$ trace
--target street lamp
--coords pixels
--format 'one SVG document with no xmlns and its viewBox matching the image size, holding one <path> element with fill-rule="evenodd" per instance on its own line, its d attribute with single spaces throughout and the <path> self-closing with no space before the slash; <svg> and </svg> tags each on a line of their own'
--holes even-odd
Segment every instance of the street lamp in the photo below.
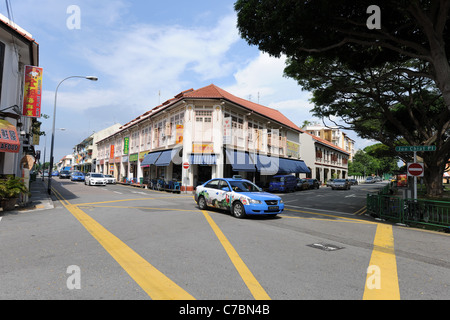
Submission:
<svg viewBox="0 0 450 320">
<path fill-rule="evenodd" d="M 50 162 L 49 170 L 48 183 L 48 193 L 50 196 L 51 192 L 51 183 L 53 164 L 53 153 L 54 145 L 55 123 L 56 115 L 57 93 L 60 85 L 66 80 L 72 78 L 83 78 L 92 81 L 97 81 L 98 79 L 97 77 L 93 76 L 71 76 L 62 80 L 58 85 L 55 92 L 54 110 L 53 117 L 52 136 L 51 141 Z"/>
</svg>

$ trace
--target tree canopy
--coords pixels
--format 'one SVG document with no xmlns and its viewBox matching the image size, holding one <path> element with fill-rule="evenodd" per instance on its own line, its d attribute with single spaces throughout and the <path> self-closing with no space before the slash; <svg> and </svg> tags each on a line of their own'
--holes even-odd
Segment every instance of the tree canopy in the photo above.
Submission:
<svg viewBox="0 0 450 320">
<path fill-rule="evenodd" d="M 275 56 L 286 55 L 288 59 L 285 74 L 297 80 L 302 88 L 313 93 L 314 113 L 318 117 L 343 120 L 347 129 L 355 130 L 361 137 L 378 140 L 394 150 L 396 145 L 436 145 L 437 152 L 421 154 L 425 163 L 425 172 L 430 194 L 439 194 L 442 189 L 439 184 L 446 163 L 450 156 L 450 107 L 449 24 L 448 17 L 450 0 L 403 0 L 377 1 L 377 6 L 380 10 L 379 29 L 371 29 L 368 25 L 372 1 L 326 0 L 299 1 L 293 0 L 238 0 L 235 5 L 238 15 L 238 27 L 243 38 L 263 51 Z M 413 154 L 400 154 L 406 161 Z"/>
</svg>

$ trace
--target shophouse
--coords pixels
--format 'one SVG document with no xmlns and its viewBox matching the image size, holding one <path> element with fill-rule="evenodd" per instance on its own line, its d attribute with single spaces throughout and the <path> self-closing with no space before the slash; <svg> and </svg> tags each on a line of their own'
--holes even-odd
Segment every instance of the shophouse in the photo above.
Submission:
<svg viewBox="0 0 450 320">
<path fill-rule="evenodd" d="M 31 34 L 14 23 L 4 16 L 0 14 L 0 176 L 11 175 L 21 176 L 25 167 L 28 171 L 34 163 L 34 144 L 39 144 L 39 134 L 33 135 L 33 130 L 39 131 L 39 126 L 34 115 L 24 114 L 23 109 L 23 100 L 25 73 L 25 66 L 39 66 L 39 45 L 36 43 Z"/>
<path fill-rule="evenodd" d="M 119 124 L 115 124 L 107 128 L 93 133 L 88 137 L 86 138 L 80 143 L 74 147 L 73 156 L 74 161 L 73 166 L 73 170 L 84 172 L 93 172 L 96 168 L 96 162 L 98 157 L 98 153 L 97 142 L 107 137 L 112 135 L 120 129 L 121 125 Z"/>
<path fill-rule="evenodd" d="M 239 175 L 255 182 L 262 186 L 268 184 L 270 177 L 276 174 L 292 174 L 304 176 L 310 172 L 301 157 L 300 136 L 302 132 L 295 124 L 278 111 L 235 96 L 213 84 L 197 90 L 192 89 L 182 92 L 171 99 L 122 126 L 118 132 L 98 142 L 99 157 L 97 163 L 97 171 L 112 174 L 120 181 L 127 181 L 146 185 L 157 178 L 167 181 L 178 180 L 182 185 L 182 190 L 192 190 L 198 185 L 212 178 Z"/>
<path fill-rule="evenodd" d="M 343 179 L 348 178 L 348 163 L 351 153 L 337 146 L 333 143 L 305 131 L 301 138 L 302 149 L 309 151 L 304 153 L 303 154 L 303 159 L 307 165 L 311 172 L 308 177 L 316 178 L 323 183 L 330 179 L 343 178 Z"/>
</svg>

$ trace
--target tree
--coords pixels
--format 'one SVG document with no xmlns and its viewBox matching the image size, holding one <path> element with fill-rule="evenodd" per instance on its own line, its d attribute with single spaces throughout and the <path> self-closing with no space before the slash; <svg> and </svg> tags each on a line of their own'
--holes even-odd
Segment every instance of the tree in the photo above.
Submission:
<svg viewBox="0 0 450 320">
<path fill-rule="evenodd" d="M 448 16 L 450 1 L 400 1 L 378 1 L 382 14 L 381 29 L 370 30 L 366 24 L 366 10 L 372 1 L 300 1 L 238 0 L 235 5 L 238 15 L 238 26 L 242 36 L 251 44 L 255 44 L 262 50 L 276 56 L 284 54 L 289 58 L 285 72 L 287 76 L 295 78 L 303 88 L 313 92 L 314 114 L 323 118 L 339 117 L 350 128 L 363 137 L 377 140 L 387 145 L 393 151 L 396 145 L 406 144 L 415 145 L 436 145 L 438 152 L 421 154 L 425 163 L 425 179 L 430 196 L 441 194 L 442 176 L 445 164 L 450 157 L 450 69 L 447 55 L 449 43 L 444 40 L 448 37 Z M 409 154 L 402 154 L 405 161 Z"/>
<path fill-rule="evenodd" d="M 309 1 L 287 0 L 239 0 L 234 4 L 238 15 L 238 28 L 242 37 L 250 44 L 257 45 L 259 49 L 275 56 L 285 55 L 292 58 L 300 58 L 311 55 L 330 58 L 346 64 L 353 70 L 360 70 L 369 66 L 378 66 L 389 62 L 394 63 L 416 59 L 427 65 L 425 69 L 419 70 L 412 68 L 399 67 L 390 72 L 394 73 L 427 78 L 433 81 L 442 94 L 446 106 L 450 111 L 450 67 L 449 60 L 450 44 L 448 40 L 450 1 L 446 0 L 377 0 L 377 6 L 380 10 L 380 29 L 370 29 L 368 23 L 371 17 L 367 12 L 373 4 L 373 0 L 315 0 Z"/>
<path fill-rule="evenodd" d="M 391 152 L 389 148 L 381 143 L 366 147 L 364 150 L 358 150 L 354 156 L 353 161 L 349 162 L 349 175 L 365 176 L 374 175 L 381 176 L 384 174 L 391 174 L 398 170 L 397 161 L 397 156 Z"/>
</svg>

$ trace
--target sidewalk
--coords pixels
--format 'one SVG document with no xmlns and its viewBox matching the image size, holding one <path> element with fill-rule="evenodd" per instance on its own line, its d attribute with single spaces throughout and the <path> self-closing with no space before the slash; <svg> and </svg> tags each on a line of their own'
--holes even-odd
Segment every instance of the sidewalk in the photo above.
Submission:
<svg viewBox="0 0 450 320">
<path fill-rule="evenodd" d="M 27 212 L 43 210 L 52 209 L 54 208 L 53 202 L 47 191 L 47 183 L 43 181 L 41 176 L 37 176 L 36 181 L 30 182 L 30 192 L 29 201 L 28 205 L 24 207 L 20 207 L 16 206 L 16 209 L 11 211 L 4 211 L 0 208 L 0 216 L 7 214 L 22 212 Z"/>
</svg>

